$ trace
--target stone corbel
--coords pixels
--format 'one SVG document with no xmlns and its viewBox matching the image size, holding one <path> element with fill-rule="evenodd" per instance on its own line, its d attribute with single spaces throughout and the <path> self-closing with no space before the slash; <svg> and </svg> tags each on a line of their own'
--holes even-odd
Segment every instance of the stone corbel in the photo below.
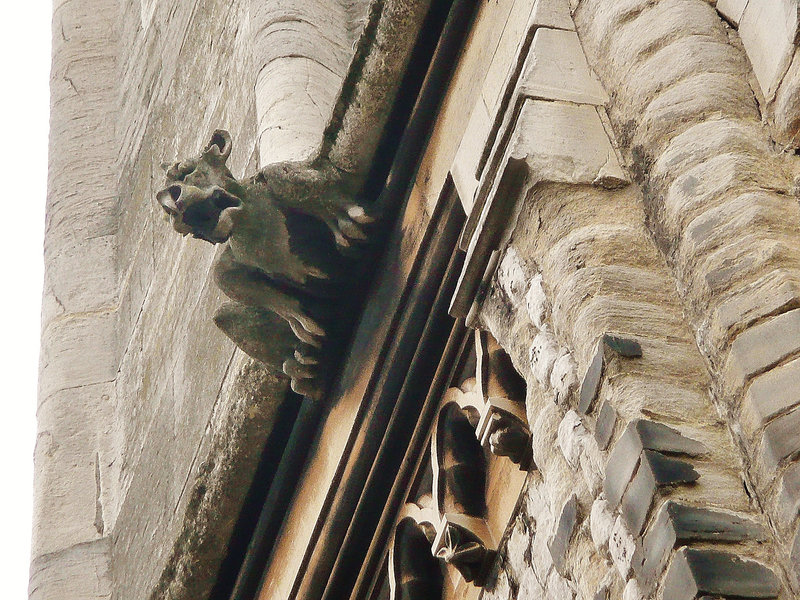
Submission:
<svg viewBox="0 0 800 600">
<path fill-rule="evenodd" d="M 489 448 L 494 455 L 508 457 L 523 470 L 528 470 L 531 465 L 531 436 L 524 405 L 525 397 L 524 382 L 514 370 L 509 357 L 489 333 L 475 330 L 477 385 L 482 397 L 482 403 L 479 409 L 480 416 L 476 429 L 476 436 L 482 445 Z"/>
<path fill-rule="evenodd" d="M 461 407 L 455 401 L 444 405 L 439 414 L 432 441 L 433 495 L 440 518 L 436 525 L 436 535 L 432 550 L 433 554 L 456 568 L 465 580 L 481 586 L 496 552 L 496 545 L 490 534 L 485 522 L 486 468 L 483 450 L 474 433 L 473 425 Z"/>
</svg>

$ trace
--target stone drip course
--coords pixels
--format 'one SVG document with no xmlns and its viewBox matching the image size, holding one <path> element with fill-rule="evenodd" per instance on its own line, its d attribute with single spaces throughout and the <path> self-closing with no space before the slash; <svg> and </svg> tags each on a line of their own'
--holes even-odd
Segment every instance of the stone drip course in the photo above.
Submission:
<svg viewBox="0 0 800 600">
<path fill-rule="evenodd" d="M 800 287 L 798 283 L 800 205 L 794 195 L 795 177 L 800 168 L 797 156 L 783 150 L 784 135 L 762 123 L 762 118 L 781 128 L 781 87 L 795 85 L 791 76 L 780 83 L 794 52 L 795 34 L 782 35 L 787 27 L 796 33 L 797 7 L 796 2 L 718 2 L 717 7 L 727 22 L 706 2 L 700 0 L 628 1 L 582 0 L 573 15 L 588 61 L 607 89 L 615 89 L 615 98 L 608 108 L 613 129 L 620 134 L 621 149 L 641 187 L 648 228 L 677 281 L 678 296 L 692 332 L 710 370 L 714 400 L 736 442 L 751 493 L 768 516 L 781 547 L 774 553 L 793 585 L 794 594 L 800 593 L 797 496 L 791 480 L 800 446 L 798 406 L 800 381 L 794 362 L 800 352 Z M 697 573 L 688 557 L 684 573 Z"/>
<path fill-rule="evenodd" d="M 507 350 L 528 383 L 527 411 L 532 434 L 533 456 L 542 478 L 536 482 L 539 512 L 526 515 L 536 524 L 527 554 L 538 568 L 537 584 L 548 593 L 556 573 L 576 597 L 593 597 L 601 591 L 609 598 L 645 598 L 691 576 L 698 591 L 716 593 L 702 565 L 752 564 L 745 581 L 732 580 L 741 597 L 780 597 L 781 581 L 772 564 L 772 539 L 743 489 L 738 453 L 704 390 L 711 386 L 700 355 L 682 319 L 671 278 L 646 231 L 635 188 L 611 191 L 592 190 L 583 186 L 538 186 L 524 207 L 483 307 L 480 320 Z M 509 579 L 509 589 L 521 585 L 524 564 L 499 569 L 496 580 Z M 613 255 L 623 238 L 634 247 L 617 261 Z M 556 367 L 559 363 L 573 365 L 569 376 Z M 505 561 L 513 563 L 513 549 L 506 546 Z M 626 214 L 625 225 L 619 225 L 618 213 Z M 751 591 L 752 576 L 761 582 Z M 607 213 L 594 208 L 604 202 Z M 767 590 L 771 595 L 747 595 Z"/>
</svg>

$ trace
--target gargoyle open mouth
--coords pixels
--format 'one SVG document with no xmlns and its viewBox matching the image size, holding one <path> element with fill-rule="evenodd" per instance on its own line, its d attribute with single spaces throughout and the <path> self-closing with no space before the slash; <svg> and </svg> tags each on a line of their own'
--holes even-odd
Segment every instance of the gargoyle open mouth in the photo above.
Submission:
<svg viewBox="0 0 800 600">
<path fill-rule="evenodd" d="M 234 214 L 241 210 L 241 200 L 237 197 L 218 186 L 203 189 L 182 183 L 171 185 L 158 193 L 157 198 L 161 206 L 170 216 L 175 230 L 184 235 L 190 234 L 194 237 L 213 243 L 224 243 L 229 237 L 234 225 Z"/>
</svg>

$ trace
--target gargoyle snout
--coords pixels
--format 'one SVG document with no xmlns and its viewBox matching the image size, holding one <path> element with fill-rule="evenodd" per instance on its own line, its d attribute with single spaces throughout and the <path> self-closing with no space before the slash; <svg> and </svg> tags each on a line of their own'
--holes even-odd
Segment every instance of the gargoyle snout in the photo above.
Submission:
<svg viewBox="0 0 800 600">
<path fill-rule="evenodd" d="M 181 186 L 177 184 L 174 184 L 157 193 L 157 200 L 165 211 L 172 216 L 176 216 L 183 212 L 184 208 L 184 204 L 181 198 L 183 191 Z"/>
</svg>

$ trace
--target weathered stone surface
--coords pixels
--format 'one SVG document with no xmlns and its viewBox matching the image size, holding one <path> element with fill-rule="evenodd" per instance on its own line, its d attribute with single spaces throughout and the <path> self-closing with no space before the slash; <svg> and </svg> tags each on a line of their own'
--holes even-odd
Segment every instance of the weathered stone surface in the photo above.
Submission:
<svg viewBox="0 0 800 600">
<path fill-rule="evenodd" d="M 800 359 L 796 359 L 756 377 L 746 391 L 742 405 L 741 421 L 744 428 L 751 434 L 765 425 L 770 419 L 800 403 Z"/>
<path fill-rule="evenodd" d="M 626 580 L 631 571 L 636 547 L 635 541 L 628 531 L 622 517 L 617 517 L 609 541 L 609 552 L 613 562 L 622 578 Z"/>
<path fill-rule="evenodd" d="M 676 554 L 668 571 L 664 585 L 664 600 L 692 600 L 701 594 L 728 596 L 740 598 L 777 598 L 781 586 L 773 571 L 759 562 L 743 559 L 730 553 L 682 548 Z"/>
<path fill-rule="evenodd" d="M 110 557 L 111 536 L 106 536 L 95 541 L 80 543 L 56 552 L 35 557 L 31 564 L 29 600 L 57 600 L 65 598 L 72 600 L 92 600 L 110 598 L 113 590 Z"/>
<path fill-rule="evenodd" d="M 718 0 L 716 7 L 719 12 L 734 26 L 738 26 L 745 9 L 748 3 L 748 0 Z"/>
<path fill-rule="evenodd" d="M 733 342 L 724 372 L 731 386 L 740 387 L 754 376 L 764 371 L 800 348 L 800 310 L 795 309 L 753 326 L 742 333 Z"/>
<path fill-rule="evenodd" d="M 800 409 L 796 409 L 775 419 L 766 426 L 763 433 L 760 457 L 766 467 L 767 473 L 771 473 L 777 466 L 779 462 L 800 450 L 800 437 L 798 433 L 800 429 Z"/>
<path fill-rule="evenodd" d="M 611 187 L 617 187 L 628 182 L 628 177 L 621 166 L 595 107 L 588 105 L 577 105 L 560 101 L 525 100 L 515 130 L 515 137 L 510 141 L 507 156 L 526 160 L 530 171 L 538 181 L 596 184 Z"/>
<path fill-rule="evenodd" d="M 573 392 L 578 384 L 576 364 L 570 353 L 566 351 L 554 363 L 550 378 L 550 386 L 553 391 L 555 403 L 561 406 L 568 404 Z"/>
<path fill-rule="evenodd" d="M 557 29 L 574 30 L 574 24 L 571 17 L 569 4 L 567 0 L 537 0 L 534 4 L 533 10 L 530 22 L 532 26 L 547 27 Z"/>
<path fill-rule="evenodd" d="M 777 90 L 771 112 L 776 138 L 782 145 L 795 148 L 800 144 L 800 86 L 800 47 L 795 52 L 790 66 Z"/>
<path fill-rule="evenodd" d="M 787 68 L 794 52 L 794 45 L 798 24 L 798 6 L 795 0 L 775 0 L 771 2 L 748 2 L 740 18 L 738 30 L 754 71 L 765 97 L 771 99 Z"/>
<path fill-rule="evenodd" d="M 607 95 L 588 66 L 577 34 L 572 31 L 564 31 L 555 29 L 539 28 L 535 33 L 531 48 L 519 81 L 519 93 L 528 97 L 573 102 L 579 104 L 591 104 L 602 107 L 607 101 Z"/>
<path fill-rule="evenodd" d="M 577 522 L 577 497 L 573 493 L 562 507 L 552 539 L 548 543 L 548 547 L 555 567 L 559 574 L 566 577 L 566 555 L 569 549 L 570 543 L 575 526 Z"/>
<path fill-rule="evenodd" d="M 529 353 L 529 358 L 532 370 L 534 375 L 541 385 L 548 387 L 553 367 L 560 353 L 558 343 L 554 336 L 548 330 L 543 330 L 534 337 Z"/>
<path fill-rule="evenodd" d="M 592 504 L 590 515 L 590 530 L 593 541 L 598 549 L 607 549 L 614 525 L 615 519 L 613 514 L 604 496 L 600 495 Z"/>
<path fill-rule="evenodd" d="M 800 511 L 800 462 L 794 462 L 784 471 L 776 501 L 778 514 L 782 525 L 787 526 L 793 521 Z"/>
<path fill-rule="evenodd" d="M 586 414 L 590 412 L 598 393 L 602 376 L 604 363 L 604 348 L 601 342 L 597 347 L 582 380 L 580 389 L 578 410 L 582 413 Z"/>
<path fill-rule="evenodd" d="M 597 418 L 595 432 L 595 439 L 600 450 L 606 450 L 614 433 L 617 417 L 616 412 L 610 402 L 606 401 L 600 406 Z"/>
<path fill-rule="evenodd" d="M 796 272 L 777 268 L 747 287 L 741 290 L 720 304 L 711 316 L 710 336 L 712 344 L 717 347 L 727 344 L 731 337 L 736 335 L 752 323 L 766 316 L 777 313 L 785 307 L 800 303 L 800 287 L 799 278 Z M 742 201 L 752 206 L 755 199 L 752 195 L 742 196 Z M 739 212 L 743 212 L 744 206 L 738 207 Z"/>
</svg>

